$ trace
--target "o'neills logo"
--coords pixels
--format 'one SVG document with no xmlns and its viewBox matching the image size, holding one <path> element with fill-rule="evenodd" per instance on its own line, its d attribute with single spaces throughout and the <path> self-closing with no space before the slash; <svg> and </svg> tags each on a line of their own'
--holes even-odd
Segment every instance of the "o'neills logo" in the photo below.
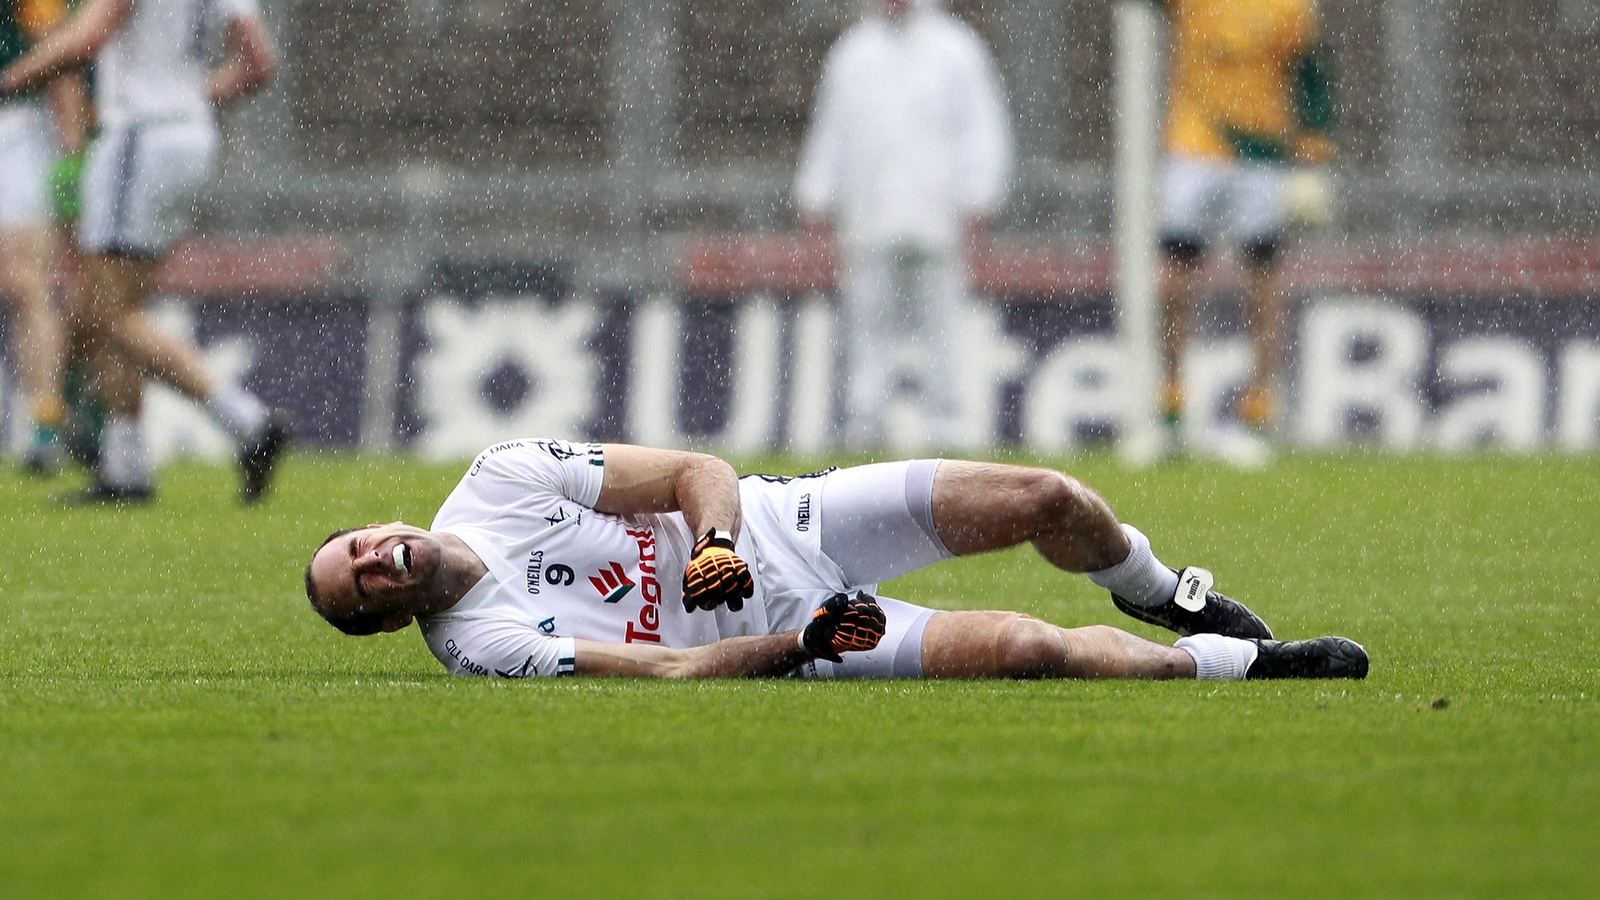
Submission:
<svg viewBox="0 0 1600 900">
<path fill-rule="evenodd" d="M 539 583 L 541 579 L 543 564 L 543 550 L 536 550 L 530 554 L 526 568 L 526 586 L 529 593 L 535 595 L 540 593 Z"/>
<path fill-rule="evenodd" d="M 661 603 L 661 587 L 656 577 L 656 545 L 652 528 L 629 529 L 625 532 L 636 541 L 639 553 L 639 577 L 638 584 L 644 603 L 639 612 L 636 621 L 631 620 L 626 623 L 625 642 L 630 643 L 638 641 L 660 643 L 661 638 L 659 634 Z"/>
<path fill-rule="evenodd" d="M 796 530 L 800 532 L 805 532 L 809 530 L 811 519 L 811 493 L 804 493 L 799 500 L 798 507 L 796 525 Z"/>
</svg>

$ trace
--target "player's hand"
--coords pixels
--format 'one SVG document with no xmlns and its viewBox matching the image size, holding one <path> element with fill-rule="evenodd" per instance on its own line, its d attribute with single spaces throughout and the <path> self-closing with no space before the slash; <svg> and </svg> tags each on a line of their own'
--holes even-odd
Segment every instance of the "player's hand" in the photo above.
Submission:
<svg viewBox="0 0 1600 900">
<path fill-rule="evenodd" d="M 867 651 L 876 647 L 886 632 L 886 616 L 876 599 L 862 592 L 857 592 L 853 599 L 844 594 L 836 594 L 815 611 L 812 620 L 800 634 L 800 648 L 815 657 L 829 660 L 836 663 L 842 662 L 841 653 Z"/>
<path fill-rule="evenodd" d="M 744 599 L 753 596 L 753 581 L 747 565 L 734 551 L 734 544 L 731 538 L 723 536 L 713 529 L 697 541 L 685 570 L 683 582 L 683 602 L 686 613 L 698 609 L 710 610 L 725 603 L 730 611 L 742 611 Z"/>
</svg>

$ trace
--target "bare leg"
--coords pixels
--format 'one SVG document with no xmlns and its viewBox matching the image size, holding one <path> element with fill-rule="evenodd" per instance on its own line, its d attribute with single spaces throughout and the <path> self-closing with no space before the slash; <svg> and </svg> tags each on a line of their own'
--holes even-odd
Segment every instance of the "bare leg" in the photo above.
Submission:
<svg viewBox="0 0 1600 900">
<path fill-rule="evenodd" d="M 109 342 L 120 355 L 148 376 L 162 381 L 192 400 L 204 404 L 214 391 L 214 383 L 197 350 L 188 342 L 160 331 L 143 308 L 152 288 L 158 263 L 97 254 L 87 259 L 85 267 L 89 291 L 86 308 L 86 327 Z"/>
<path fill-rule="evenodd" d="M 1193 678 L 1197 675 L 1193 656 L 1181 649 L 1152 642 L 1107 625 L 1068 629 L 1012 612 L 938 612 L 927 623 L 922 646 L 924 676 L 932 678 L 1132 678 L 1153 679 Z"/>
<path fill-rule="evenodd" d="M 1202 269 L 1201 260 L 1183 261 L 1168 256 L 1163 266 L 1161 343 L 1163 384 L 1163 412 L 1172 415 L 1181 415 L 1180 370 L 1183 351 L 1189 331 L 1189 320 L 1196 284 Z"/>
<path fill-rule="evenodd" d="M 1279 267 L 1274 264 L 1250 264 L 1249 269 L 1248 297 L 1249 301 L 1249 328 L 1255 356 L 1254 380 L 1257 385 L 1265 385 L 1277 374 L 1282 356 L 1282 332 L 1283 302 Z"/>
<path fill-rule="evenodd" d="M 63 332 L 61 320 L 51 302 L 51 281 L 49 267 L 54 243 L 49 229 L 43 225 L 9 230 L 0 235 L 0 260 L 4 265 L 4 283 L 18 307 L 17 359 L 24 390 L 40 424 L 59 429 L 65 412 L 61 399 Z"/>
<path fill-rule="evenodd" d="M 101 344 L 88 357 L 95 393 L 104 405 L 108 415 L 137 419 L 142 410 L 143 382 L 137 368 L 117 354 L 109 345 Z"/>
<path fill-rule="evenodd" d="M 1273 262 L 1248 261 L 1248 325 L 1254 352 L 1254 367 L 1252 385 L 1241 412 L 1246 423 L 1258 427 L 1266 426 L 1273 417 L 1273 388 L 1281 364 L 1283 341 L 1282 333 L 1283 305 L 1279 267 Z"/>
<path fill-rule="evenodd" d="M 1130 553 L 1130 545 L 1109 505 L 1091 489 L 1067 475 L 1055 471 L 998 464 L 948 460 L 939 465 L 933 487 L 933 515 L 935 528 L 948 549 L 961 556 L 1008 548 L 1029 541 L 1044 558 L 1057 567 L 1070 572 L 1098 571 L 1121 563 Z"/>
</svg>

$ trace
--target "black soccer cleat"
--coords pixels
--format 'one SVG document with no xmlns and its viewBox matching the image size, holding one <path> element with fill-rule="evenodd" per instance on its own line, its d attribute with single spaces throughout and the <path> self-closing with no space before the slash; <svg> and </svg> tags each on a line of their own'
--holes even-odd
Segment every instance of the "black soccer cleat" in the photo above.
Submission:
<svg viewBox="0 0 1600 900">
<path fill-rule="evenodd" d="M 1360 644 L 1343 637 L 1328 636 L 1297 641 L 1252 640 L 1258 648 L 1258 655 L 1245 674 L 1247 680 L 1296 678 L 1301 679 L 1365 679 L 1369 669 L 1369 656 Z"/>
<path fill-rule="evenodd" d="M 30 445 L 23 456 L 22 465 L 23 470 L 30 475 L 38 477 L 49 478 L 59 474 L 64 464 L 64 456 L 60 442 L 55 441 L 41 443 L 37 442 Z"/>
<path fill-rule="evenodd" d="M 241 446 L 238 459 L 242 475 L 241 498 L 244 503 L 251 504 L 259 502 L 265 494 L 271 482 L 277 460 L 292 440 L 292 430 L 286 413 L 280 410 L 273 410 L 269 416 L 261 437 L 256 443 Z"/>
<path fill-rule="evenodd" d="M 1197 567 L 1187 567 L 1179 575 L 1179 584 L 1174 598 L 1156 606 L 1149 607 L 1133 604 L 1113 594 L 1112 599 L 1117 608 L 1135 619 L 1173 631 L 1182 636 L 1208 633 L 1243 639 L 1272 639 L 1273 633 L 1264 621 L 1241 603 L 1210 589 L 1213 582 L 1211 572 Z"/>
</svg>

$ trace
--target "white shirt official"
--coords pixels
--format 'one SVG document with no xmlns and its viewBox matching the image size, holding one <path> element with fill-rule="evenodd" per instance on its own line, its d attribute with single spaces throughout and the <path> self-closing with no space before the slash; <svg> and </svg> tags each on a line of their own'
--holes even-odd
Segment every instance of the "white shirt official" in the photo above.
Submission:
<svg viewBox="0 0 1600 900">
<path fill-rule="evenodd" d="M 976 31 L 929 0 L 914 0 L 912 8 L 899 21 L 872 14 L 846 31 L 827 55 L 795 181 L 796 201 L 803 213 L 833 217 L 842 242 L 866 246 L 905 242 L 940 248 L 955 246 L 965 217 L 994 213 L 1003 200 L 1013 163 L 1009 120 L 1000 79 L 988 49 Z"/>
</svg>

